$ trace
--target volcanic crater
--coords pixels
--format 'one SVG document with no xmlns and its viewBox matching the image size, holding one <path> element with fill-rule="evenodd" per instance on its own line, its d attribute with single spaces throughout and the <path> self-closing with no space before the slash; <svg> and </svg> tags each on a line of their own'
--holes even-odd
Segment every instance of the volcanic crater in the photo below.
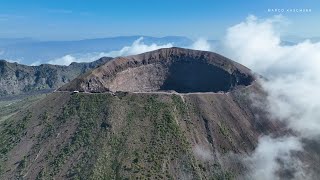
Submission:
<svg viewBox="0 0 320 180">
<path fill-rule="evenodd" d="M 110 91 L 114 92 L 118 91 L 131 92 L 146 92 L 169 91 L 174 91 L 180 93 L 218 92 L 227 92 L 239 86 L 247 86 L 251 84 L 254 78 L 249 69 L 233 61 L 215 53 L 203 51 L 190 50 L 181 48 L 167 48 L 132 56 L 115 58 L 115 59 L 90 72 L 79 77 L 70 83 L 59 89 L 63 91 L 73 91 L 75 90 L 87 92 L 105 92 Z"/>
</svg>

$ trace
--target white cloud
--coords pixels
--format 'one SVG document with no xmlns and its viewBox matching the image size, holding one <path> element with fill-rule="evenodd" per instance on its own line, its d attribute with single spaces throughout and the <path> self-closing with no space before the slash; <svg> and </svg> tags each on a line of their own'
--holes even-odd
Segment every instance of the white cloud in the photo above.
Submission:
<svg viewBox="0 0 320 180">
<path fill-rule="evenodd" d="M 106 55 L 111 57 L 124 56 L 138 54 L 142 53 L 159 49 L 164 48 L 168 48 L 173 47 L 173 43 L 170 43 L 162 45 L 158 45 L 154 43 L 150 44 L 152 45 L 147 45 L 143 43 L 143 37 L 140 37 L 140 38 L 133 42 L 134 43 L 130 46 L 126 46 L 124 47 L 120 50 L 116 51 L 112 51 L 108 53 L 106 53 Z"/>
<path fill-rule="evenodd" d="M 196 145 L 193 147 L 193 151 L 195 155 L 204 161 L 208 161 L 212 160 L 210 161 L 214 160 L 214 157 L 210 149 L 211 148 L 203 147 L 205 146 Z"/>
<path fill-rule="evenodd" d="M 320 96 L 316 94 L 320 91 L 320 43 L 312 43 L 307 40 L 296 45 L 290 46 L 284 46 L 280 45 L 280 35 L 275 31 L 274 24 L 279 22 L 279 18 L 260 21 L 251 15 L 246 21 L 232 27 L 228 29 L 225 40 L 225 44 L 229 57 L 234 59 L 255 71 L 269 78 L 269 81 L 262 81 L 263 86 L 269 93 L 268 99 L 270 104 L 269 109 L 272 115 L 282 120 L 288 121 L 290 127 L 308 137 L 313 136 L 320 135 Z"/>
<path fill-rule="evenodd" d="M 268 67 L 274 63 L 283 53 L 278 53 L 279 49 L 280 39 L 278 34 L 274 31 L 273 26 L 274 22 L 278 21 L 268 20 L 261 22 L 259 22 L 257 18 L 253 16 L 249 16 L 246 21 L 236 25 L 228 29 L 226 36 L 224 39 L 224 44 L 227 50 L 227 54 L 234 59 L 247 66 L 254 68 L 259 72 L 264 71 Z"/>
<path fill-rule="evenodd" d="M 21 59 L 6 59 L 6 61 L 13 63 L 20 63 L 21 61 Z"/>
<path fill-rule="evenodd" d="M 198 39 L 189 47 L 188 48 L 196 50 L 211 51 L 212 51 L 211 45 L 210 44 L 207 40 L 203 38 L 200 38 Z"/>
<path fill-rule="evenodd" d="M 277 119 L 286 122 L 290 128 L 297 132 L 300 137 L 312 139 L 319 138 L 320 134 L 320 95 L 318 94 L 320 91 L 320 43 L 311 43 L 308 39 L 293 46 L 284 46 L 280 44 L 281 40 L 280 34 L 276 28 L 277 24 L 283 22 L 283 18 L 278 16 L 268 19 L 262 20 L 250 15 L 245 21 L 229 28 L 224 39 L 224 48 L 222 51 L 229 57 L 252 69 L 254 71 L 261 74 L 269 79 L 268 81 L 260 80 L 263 87 L 268 92 L 267 103 L 267 107 L 262 107 L 268 111 L 273 119 Z M 253 167 L 253 176 L 258 177 L 260 173 L 264 173 L 267 179 L 275 179 L 279 177 L 274 172 L 279 170 L 279 164 L 271 154 L 278 154 L 279 151 L 288 152 L 293 149 L 296 150 L 301 148 L 297 141 L 298 139 L 292 137 L 284 139 L 271 139 L 261 138 L 257 148 L 251 158 L 252 162 L 257 162 Z M 264 159 L 261 161 L 256 161 L 258 156 Z"/>
<path fill-rule="evenodd" d="M 62 65 L 69 65 L 73 62 L 76 62 L 80 60 L 77 60 L 74 56 L 70 55 L 66 55 L 60 58 L 55 59 L 48 62 L 49 64 Z"/>
<path fill-rule="evenodd" d="M 140 37 L 140 38 L 134 41 L 131 46 L 126 46 L 121 49 L 116 51 L 106 52 L 94 53 L 80 54 L 66 55 L 60 58 L 55 59 L 48 62 L 50 64 L 64 65 L 68 65 L 73 62 L 91 62 L 96 60 L 102 57 L 111 57 L 124 56 L 138 54 L 163 48 L 169 48 L 173 46 L 173 43 L 170 43 L 162 45 L 158 45 L 154 43 L 150 44 L 152 45 L 147 45 L 143 43 L 143 37 Z"/>
<path fill-rule="evenodd" d="M 263 82 L 262 84 L 264 88 L 269 94 L 268 98 L 269 104 L 269 111 L 274 117 L 284 121 L 288 122 L 289 127 L 301 133 L 300 135 L 307 138 L 318 138 L 320 134 L 320 95 L 318 94 L 320 91 L 320 79 L 310 72 L 311 73 L 307 73 L 295 74 L 296 75 L 289 74 L 284 76 L 273 78 L 268 81 Z"/>
<path fill-rule="evenodd" d="M 267 136 L 265 136 L 260 138 L 259 144 L 252 155 L 244 159 L 244 161 L 250 168 L 251 166 L 251 171 L 247 175 L 245 179 L 274 180 L 280 179 L 276 174 L 278 170 L 282 168 L 290 170 L 294 172 L 293 176 L 297 179 L 304 177 L 304 173 L 300 170 L 300 163 L 295 157 L 291 156 L 292 152 L 302 151 L 302 146 L 298 139 L 294 137 L 290 137 L 278 138 L 274 139 Z M 284 164 L 276 163 L 280 161 Z"/>
<path fill-rule="evenodd" d="M 41 61 L 36 61 L 32 63 L 31 62 L 30 66 L 37 66 L 41 64 Z"/>
</svg>

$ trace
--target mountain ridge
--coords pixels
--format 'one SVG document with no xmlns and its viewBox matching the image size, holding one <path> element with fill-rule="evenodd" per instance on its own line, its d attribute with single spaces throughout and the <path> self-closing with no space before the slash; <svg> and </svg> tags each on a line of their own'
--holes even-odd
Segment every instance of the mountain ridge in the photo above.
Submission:
<svg viewBox="0 0 320 180">
<path fill-rule="evenodd" d="M 109 57 L 105 57 L 93 62 L 87 63 L 72 63 L 68 66 L 55 65 L 47 64 L 42 64 L 38 66 L 29 66 L 16 63 L 12 63 L 4 60 L 0 60 L 0 96 L 26 93 L 32 91 L 36 91 L 46 89 L 55 89 L 70 81 L 79 75 L 84 73 L 89 70 L 97 67 L 112 59 Z"/>
</svg>

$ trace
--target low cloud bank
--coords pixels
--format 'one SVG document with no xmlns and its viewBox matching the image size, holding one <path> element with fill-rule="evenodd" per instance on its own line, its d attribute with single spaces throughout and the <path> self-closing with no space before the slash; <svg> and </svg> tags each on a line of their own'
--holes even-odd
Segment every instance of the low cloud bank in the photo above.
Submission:
<svg viewBox="0 0 320 180">
<path fill-rule="evenodd" d="M 276 16 L 270 19 L 259 19 L 254 16 L 249 16 L 245 21 L 229 28 L 223 42 L 223 52 L 229 57 L 250 68 L 254 71 L 268 78 L 268 81 L 260 80 L 263 87 L 268 93 L 267 102 L 267 107 L 260 107 L 267 110 L 272 118 L 286 122 L 290 128 L 297 133 L 297 137 L 276 138 L 266 137 L 261 138 L 257 147 L 253 154 L 245 160 L 252 163 L 250 176 L 254 179 L 279 179 L 280 175 L 276 173 L 281 169 L 279 159 L 283 158 L 284 165 L 288 168 L 294 169 L 293 179 L 298 179 L 305 178 L 303 167 L 299 166 L 300 162 L 291 155 L 295 151 L 302 151 L 301 138 L 314 139 L 320 138 L 320 97 L 318 94 L 320 91 L 320 43 L 313 43 L 307 40 L 292 46 L 287 46 L 281 45 L 281 38 L 276 26 L 280 23 L 285 23 L 285 19 L 280 16 Z"/>
<path fill-rule="evenodd" d="M 278 138 L 274 139 L 268 136 L 260 137 L 259 143 L 257 147 L 251 156 L 245 157 L 243 160 L 245 164 L 249 167 L 249 173 L 247 173 L 245 179 L 273 180 L 280 179 L 280 174 L 279 170 L 284 169 L 288 171 L 292 171 L 290 175 L 293 174 L 297 180 L 306 176 L 301 168 L 301 164 L 297 157 L 292 155 L 293 152 L 301 151 L 303 149 L 301 144 L 298 138 L 294 137 L 286 137 Z"/>
<path fill-rule="evenodd" d="M 159 49 L 164 48 L 168 48 L 173 47 L 173 43 L 170 43 L 162 45 L 158 45 L 154 43 L 150 44 L 152 45 L 147 45 L 143 43 L 143 37 L 140 37 L 140 38 L 133 42 L 134 43 L 130 46 L 126 46 L 121 49 L 122 50 L 116 51 L 112 51 L 108 53 L 106 53 L 106 55 L 111 57 L 124 56 L 138 54 L 142 53 Z"/>
<path fill-rule="evenodd" d="M 173 43 L 169 43 L 160 45 L 155 43 L 148 45 L 143 42 L 143 37 L 141 37 L 136 40 L 129 46 L 125 46 L 119 50 L 115 51 L 105 52 L 96 53 L 78 54 L 71 54 L 58 58 L 48 61 L 47 63 L 51 64 L 62 65 L 68 65 L 72 63 L 73 62 L 91 62 L 98 59 L 102 57 L 110 57 L 125 56 L 138 54 L 163 48 L 169 48 L 174 46 L 174 44 Z M 195 39 L 194 43 L 189 46 L 184 48 L 188 48 L 198 50 L 211 51 L 212 49 L 211 45 L 210 44 L 207 40 L 203 38 L 200 38 L 196 40 Z M 39 64 L 39 62 L 34 62 L 33 65 L 35 65 Z"/>
<path fill-rule="evenodd" d="M 80 54 L 66 55 L 60 58 L 55 59 L 47 62 L 48 64 L 61 65 L 69 65 L 73 62 L 91 62 L 96 60 L 102 57 L 106 56 L 105 53 L 89 53 L 87 54 Z"/>
<path fill-rule="evenodd" d="M 193 150 L 194 154 L 202 160 L 205 161 L 213 161 L 214 159 L 214 157 L 211 150 L 210 149 L 210 148 L 204 146 L 198 145 L 197 145 L 193 147 Z"/>
<path fill-rule="evenodd" d="M 126 56 L 131 55 L 138 54 L 159 49 L 162 48 L 168 48 L 173 47 L 173 43 L 170 43 L 162 45 L 158 45 L 154 43 L 148 45 L 143 42 L 143 37 L 140 37 L 140 38 L 136 40 L 129 46 L 125 46 L 121 49 L 116 51 L 107 52 L 95 53 L 82 54 L 74 55 L 66 55 L 60 58 L 55 59 L 48 62 L 50 64 L 64 65 L 68 65 L 72 63 L 73 62 L 91 62 L 98 59 L 102 57 L 109 57 Z"/>
<path fill-rule="evenodd" d="M 203 38 L 200 38 L 195 41 L 194 42 L 190 47 L 186 47 L 188 48 L 196 50 L 208 51 L 212 51 L 212 48 L 210 44 L 207 39 Z"/>
</svg>

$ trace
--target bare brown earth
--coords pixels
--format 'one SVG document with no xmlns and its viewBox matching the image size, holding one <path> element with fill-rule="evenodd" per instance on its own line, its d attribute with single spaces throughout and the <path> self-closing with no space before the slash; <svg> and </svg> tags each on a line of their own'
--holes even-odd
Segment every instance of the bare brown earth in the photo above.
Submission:
<svg viewBox="0 0 320 180">
<path fill-rule="evenodd" d="M 258 97 L 263 100 L 266 96 L 252 74 L 250 70 L 234 62 L 214 53 L 188 50 L 177 48 L 165 49 L 130 57 L 118 58 L 80 77 L 29 107 L 8 118 L 0 127 L 0 179 L 141 179 L 237 179 L 247 172 L 246 166 L 241 161 L 241 157 L 250 154 L 257 145 L 259 136 L 270 134 L 283 135 L 291 132 L 286 129 L 285 125 L 271 119 L 264 110 L 255 106 L 252 100 L 252 96 Z M 192 63 L 197 71 L 193 76 L 200 74 L 199 70 L 209 73 L 216 73 L 216 76 L 208 76 L 206 80 L 199 84 L 200 75 L 191 81 L 183 80 L 182 75 L 188 76 L 190 72 L 188 63 Z M 302 158 L 307 157 L 307 162 L 314 163 L 314 151 L 307 155 L 301 154 Z M 174 86 L 181 81 L 170 81 L 172 85 L 163 86 L 172 78 L 182 80 L 182 84 Z M 221 83 L 214 78 L 219 77 L 226 78 L 227 85 Z M 67 92 L 74 90 L 85 91 L 79 93 Z M 215 86 L 211 86 L 209 82 L 213 82 Z M 318 152 L 317 147 L 312 149 Z"/>
</svg>

